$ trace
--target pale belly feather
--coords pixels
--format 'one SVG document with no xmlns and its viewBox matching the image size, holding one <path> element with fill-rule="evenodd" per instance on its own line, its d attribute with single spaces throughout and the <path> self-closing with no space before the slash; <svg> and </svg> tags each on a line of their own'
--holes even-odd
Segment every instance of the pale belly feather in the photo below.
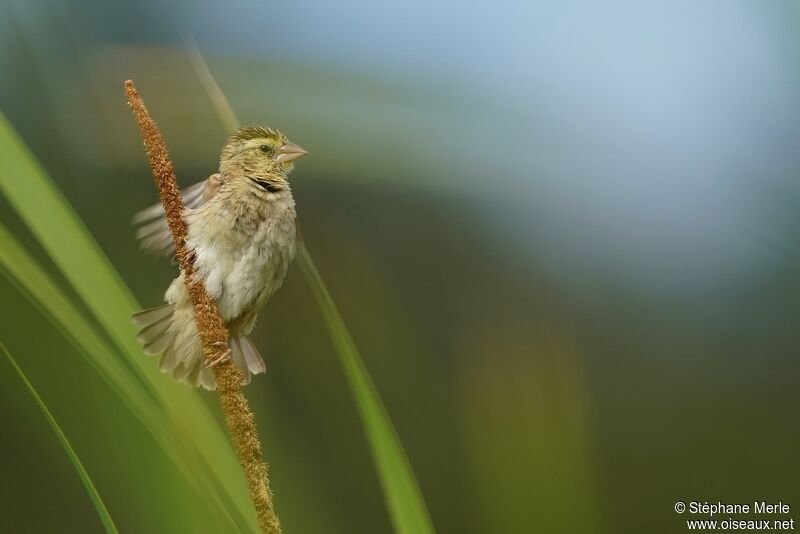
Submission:
<svg viewBox="0 0 800 534">
<path fill-rule="evenodd" d="M 195 252 L 196 276 L 201 277 L 209 294 L 216 302 L 222 317 L 228 324 L 233 335 L 247 335 L 252 331 L 257 313 L 282 283 L 295 252 L 294 204 L 290 197 L 286 202 L 275 202 L 266 213 L 256 219 L 246 220 L 244 225 L 232 215 L 219 210 L 216 218 L 203 217 L 204 206 L 186 216 L 189 227 L 187 247 Z M 171 328 L 185 346 L 183 360 L 201 351 L 200 341 L 193 318 L 193 311 L 181 276 L 172 281 L 164 300 L 176 305 Z"/>
</svg>

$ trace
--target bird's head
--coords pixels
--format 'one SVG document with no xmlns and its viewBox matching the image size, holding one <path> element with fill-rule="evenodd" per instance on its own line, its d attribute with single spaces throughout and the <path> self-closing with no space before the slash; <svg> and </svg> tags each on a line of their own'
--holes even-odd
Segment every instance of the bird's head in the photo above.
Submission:
<svg viewBox="0 0 800 534">
<path fill-rule="evenodd" d="M 309 153 L 298 145 L 290 142 L 284 134 L 274 129 L 260 126 L 244 126 L 235 131 L 221 151 L 220 171 L 235 175 L 262 177 L 284 181 L 293 167 L 293 162 Z"/>
</svg>

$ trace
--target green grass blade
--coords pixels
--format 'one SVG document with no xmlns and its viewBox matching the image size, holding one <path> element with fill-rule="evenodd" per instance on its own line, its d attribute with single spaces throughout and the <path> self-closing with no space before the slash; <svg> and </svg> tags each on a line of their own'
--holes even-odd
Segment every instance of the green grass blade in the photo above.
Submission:
<svg viewBox="0 0 800 534">
<path fill-rule="evenodd" d="M 75 469 L 95 508 L 106 532 L 115 533 L 119 532 L 102 499 L 84 466 L 64 433 L 40 396 L 17 363 L 2 343 L 0 343 L 0 348 L 7 358 L 34 399 L 37 405 L 42 412 Z"/>
<path fill-rule="evenodd" d="M 109 357 L 117 351 L 100 336 L 77 308 L 23 246 L 19 243 L 5 226 L 0 223 L 0 270 L 78 350 L 92 366 L 122 397 L 127 398 L 129 407 L 149 412 L 155 410 L 156 406 L 117 357 Z"/>
<path fill-rule="evenodd" d="M 300 243 L 298 250 L 298 261 L 310 285 L 319 305 L 354 397 L 379 475 L 390 513 L 396 532 L 407 534 L 426 534 L 435 532 L 432 523 L 406 454 L 354 342 L 337 308 L 304 244 Z"/>
<path fill-rule="evenodd" d="M 0 271 L 20 290 L 51 324 L 56 327 L 122 400 L 167 454 L 193 487 L 200 488 L 208 504 L 223 512 L 232 523 L 236 523 L 215 487 L 197 466 L 192 464 L 193 458 L 186 453 L 184 444 L 177 443 L 175 433 L 170 427 L 170 421 L 162 416 L 162 411 L 153 398 L 118 357 L 118 349 L 110 345 L 100 336 L 79 310 L 5 227 L 0 223 Z"/>
<path fill-rule="evenodd" d="M 392 522 L 396 532 L 404 534 L 427 534 L 435 532 L 426 505 L 403 447 L 355 344 L 307 249 L 301 241 L 298 247 L 297 259 L 321 310 L 357 406 L 385 497 Z M 232 131 L 240 124 L 233 110 L 193 41 L 187 41 L 189 56 L 199 79 L 227 130 Z"/>
<path fill-rule="evenodd" d="M 134 298 L 96 242 L 8 122 L 0 112 L 0 189 L 70 284 L 108 334 L 117 349 L 116 354 L 122 355 L 147 393 L 156 401 L 161 415 L 166 421 L 165 427 L 185 460 L 203 481 L 202 490 L 216 492 L 215 501 L 227 503 L 225 513 L 232 513 L 237 517 L 236 524 L 248 531 L 258 531 L 255 515 L 250 503 L 243 475 L 232 447 L 225 433 L 200 398 L 198 392 L 177 386 L 171 378 L 158 372 L 152 361 L 144 357 L 135 339 L 135 329 L 129 318 L 138 307 Z"/>
</svg>

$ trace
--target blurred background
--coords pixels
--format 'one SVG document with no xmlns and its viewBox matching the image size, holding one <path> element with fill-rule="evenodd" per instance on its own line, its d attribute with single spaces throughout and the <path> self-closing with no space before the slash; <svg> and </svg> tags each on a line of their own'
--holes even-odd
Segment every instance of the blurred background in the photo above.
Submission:
<svg viewBox="0 0 800 534">
<path fill-rule="evenodd" d="M 158 305 L 176 267 L 139 252 L 130 224 L 132 213 L 157 201 L 150 172 L 121 86 L 132 77 L 163 131 L 184 187 L 214 173 L 227 134 L 185 54 L 184 37 L 191 34 L 242 121 L 276 126 L 311 152 L 291 175 L 302 233 L 356 341 L 408 454 L 438 533 L 616 532 L 682 532 L 674 501 L 782 501 L 800 509 L 797 408 L 800 334 L 800 11 L 792 1 L 528 2 L 513 0 L 471 5 L 451 0 L 381 4 L 364 0 L 276 3 L 245 0 L 209 2 L 3 0 L 0 6 L 0 107 L 85 223 L 143 306 Z M 254 337 L 269 367 L 247 390 L 256 413 L 281 517 L 287 532 L 382 533 L 392 530 L 355 407 L 310 290 L 295 266 L 260 318 Z M 204 532 L 203 524 L 178 523 L 158 495 L 184 492 L 152 438 L 8 279 L 0 277 L 0 339 L 15 355 L 69 436 L 123 532 Z M 11 532 L 101 532 L 102 527 L 65 455 L 7 361 L 0 363 L 0 530 Z M 0 220 L 44 262 L 46 258 L 5 199 L 0 198 Z M 120 480 L 125 470 L 158 474 L 157 486 Z M 203 396 L 215 411 L 216 397 Z"/>
</svg>

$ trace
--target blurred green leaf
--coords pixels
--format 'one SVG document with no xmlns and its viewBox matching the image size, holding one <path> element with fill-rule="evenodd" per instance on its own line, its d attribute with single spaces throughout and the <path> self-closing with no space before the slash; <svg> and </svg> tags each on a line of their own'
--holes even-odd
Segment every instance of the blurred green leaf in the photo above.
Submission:
<svg viewBox="0 0 800 534">
<path fill-rule="evenodd" d="M 298 250 L 298 260 L 320 307 L 355 400 L 379 475 L 395 530 L 405 534 L 426 534 L 434 532 L 429 515 L 406 454 L 354 342 L 339 312 L 305 246 L 301 241 Z"/>
<path fill-rule="evenodd" d="M 2 224 L 0 224 L 0 270 L 65 337 L 110 386 L 152 435 L 194 487 L 210 489 L 212 491 L 201 491 L 202 496 L 216 509 L 224 512 L 230 522 L 235 522 L 217 494 L 206 472 L 191 463 L 192 457 L 187 455 L 184 444 L 179 443 L 169 420 L 163 416 L 163 411 L 153 397 L 119 357 L 119 351 L 105 340 L 40 266 Z"/>
<path fill-rule="evenodd" d="M 138 308 L 133 297 L 95 241 L 2 114 L 0 112 L 0 189 L 117 347 L 112 350 L 96 335 L 91 334 L 92 329 L 57 288 L 30 259 L 4 230 L 0 242 L 0 254 L 4 267 L 29 294 L 35 296 L 39 307 L 80 345 L 128 404 L 165 448 L 181 470 L 196 482 L 198 491 L 214 503 L 231 527 L 241 531 L 259 531 L 238 461 L 227 437 L 195 390 L 177 387 L 171 378 L 160 373 L 143 355 L 135 340 L 135 330 L 128 317 Z"/>
<path fill-rule="evenodd" d="M 4 353 L 35 401 L 38 407 L 42 412 L 79 476 L 107 532 L 118 534 L 118 530 L 103 501 L 84 466 L 64 433 L 42 399 L 15 360 L 2 343 L 0 343 L 0 349 Z"/>
<path fill-rule="evenodd" d="M 321 310 L 356 403 L 382 486 L 392 522 L 396 532 L 406 534 L 426 534 L 435 532 L 426 505 L 403 447 L 355 344 L 307 249 L 300 239 L 297 258 Z M 199 79 L 227 130 L 234 131 L 240 123 L 233 110 L 209 69 L 199 50 L 190 40 L 186 48 Z"/>
</svg>

